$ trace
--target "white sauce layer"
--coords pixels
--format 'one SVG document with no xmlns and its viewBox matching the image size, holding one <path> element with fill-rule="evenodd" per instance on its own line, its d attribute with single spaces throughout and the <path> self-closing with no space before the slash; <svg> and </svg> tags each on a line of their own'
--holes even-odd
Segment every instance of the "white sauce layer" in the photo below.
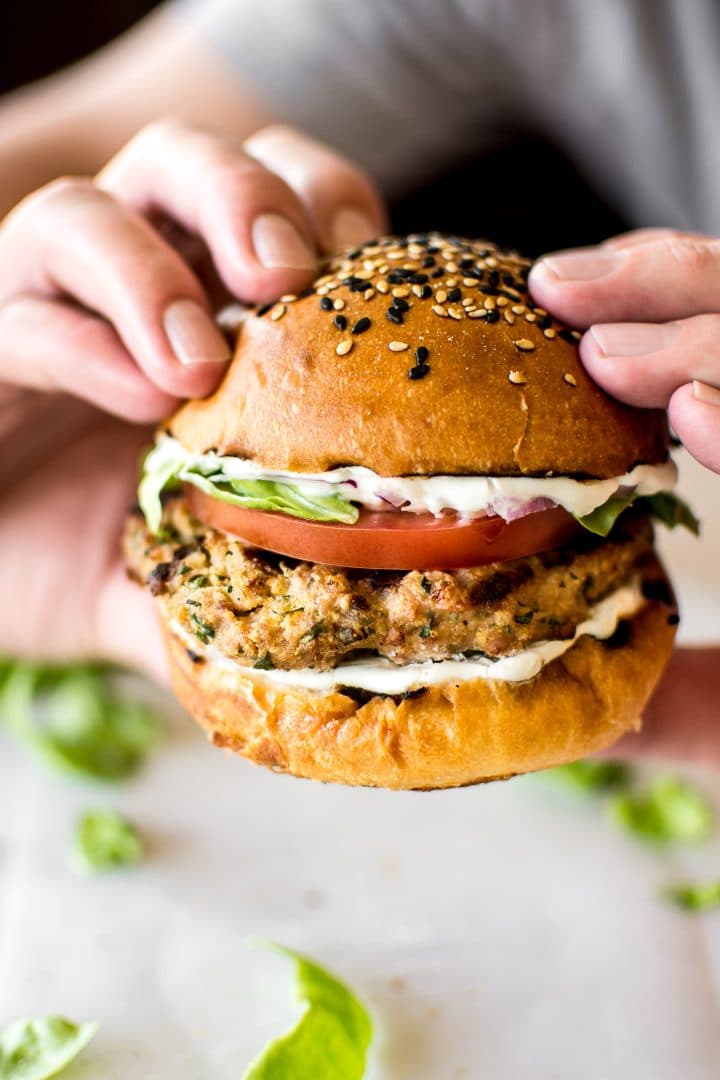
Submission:
<svg viewBox="0 0 720 1080">
<path fill-rule="evenodd" d="M 251 671 L 253 676 L 265 679 L 275 684 L 327 693 L 341 686 L 359 688 L 373 693 L 395 695 L 421 687 L 481 678 L 519 683 L 532 678 L 547 664 L 569 650 L 582 635 L 589 635 L 602 640 L 611 637 L 621 619 L 633 616 L 645 603 L 639 578 L 635 577 L 592 608 L 589 618 L 577 626 L 574 637 L 570 639 L 540 642 L 518 653 L 493 661 L 483 657 L 465 658 L 398 665 L 379 657 L 354 660 L 327 671 L 311 669 L 258 671 L 229 658 L 214 646 L 201 648 L 197 639 L 175 620 L 171 624 L 172 631 L 192 650 L 223 669 Z"/>
<path fill-rule="evenodd" d="M 195 455 L 185 450 L 177 440 L 164 435 L 146 461 L 146 468 L 160 469 L 165 461 L 176 460 L 186 468 L 197 468 L 207 475 L 221 473 L 228 478 L 279 481 L 291 483 L 311 496 L 340 495 L 369 509 L 378 510 L 400 508 L 409 512 L 439 515 L 445 511 L 453 511 L 467 518 L 492 512 L 509 519 L 514 516 L 513 509 L 540 498 L 549 500 L 576 516 L 585 516 L 620 491 L 646 495 L 672 490 L 677 481 L 677 469 L 672 459 L 658 465 L 639 465 L 625 475 L 605 480 L 580 481 L 562 476 L 526 477 L 456 476 L 451 475 L 383 477 L 364 467 L 349 466 L 314 474 L 267 470 L 248 460 L 211 453 Z"/>
</svg>

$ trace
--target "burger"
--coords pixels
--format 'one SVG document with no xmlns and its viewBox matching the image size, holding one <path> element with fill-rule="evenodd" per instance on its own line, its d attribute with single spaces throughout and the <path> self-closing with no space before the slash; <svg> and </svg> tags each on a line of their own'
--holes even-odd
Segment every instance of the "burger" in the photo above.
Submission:
<svg viewBox="0 0 720 1080">
<path fill-rule="evenodd" d="M 678 616 L 671 588 L 653 549 L 653 517 L 696 528 L 690 511 L 670 493 L 676 481 L 663 412 L 630 408 L 611 399 L 592 382 L 578 359 L 579 334 L 533 303 L 527 288 L 529 260 L 483 242 L 430 233 L 383 238 L 333 258 L 307 291 L 243 313 L 233 361 L 214 395 L 185 403 L 160 431 L 144 463 L 138 510 L 128 518 L 124 542 L 129 573 L 157 598 L 176 695 L 216 743 L 280 772 L 344 784 L 423 789 L 465 785 L 554 766 L 599 751 L 641 724 L 639 718 L 671 652 Z"/>
</svg>

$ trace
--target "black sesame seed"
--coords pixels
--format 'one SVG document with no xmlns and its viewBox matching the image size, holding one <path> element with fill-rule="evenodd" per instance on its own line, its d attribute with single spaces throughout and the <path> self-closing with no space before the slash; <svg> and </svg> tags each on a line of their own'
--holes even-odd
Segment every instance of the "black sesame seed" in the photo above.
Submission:
<svg viewBox="0 0 720 1080">
<path fill-rule="evenodd" d="M 363 250 L 362 246 L 348 253 L 347 258 L 353 260 L 359 258 Z"/>
<path fill-rule="evenodd" d="M 315 290 L 313 286 L 310 286 L 298 294 L 298 298 L 305 298 L 310 296 L 314 294 Z"/>
<path fill-rule="evenodd" d="M 552 324 L 552 316 L 546 315 L 537 320 L 537 325 L 540 329 L 544 330 L 550 328 Z"/>
<path fill-rule="evenodd" d="M 427 256 L 422 259 L 421 266 L 424 268 L 430 268 L 435 266 L 435 260 L 433 256 Z"/>
<path fill-rule="evenodd" d="M 430 285 L 424 285 L 422 288 L 421 299 L 427 299 L 432 297 L 433 293 L 432 289 Z"/>
<path fill-rule="evenodd" d="M 320 308 L 325 311 L 333 310 L 333 302 L 331 298 L 327 296 L 323 296 L 320 301 Z"/>
<path fill-rule="evenodd" d="M 491 270 L 488 275 L 488 282 L 490 286 L 498 286 L 500 283 L 500 273 L 496 270 Z"/>
<path fill-rule="evenodd" d="M 365 291 L 368 287 L 368 281 L 361 279 L 356 279 L 349 287 L 351 292 L 356 292 Z"/>
<path fill-rule="evenodd" d="M 445 269 L 442 267 L 437 267 L 430 276 L 434 279 L 441 277 L 443 277 L 445 273 Z"/>
<path fill-rule="evenodd" d="M 448 301 L 454 303 L 461 300 L 462 294 L 460 288 L 453 288 L 448 291 L 447 297 Z"/>
<path fill-rule="evenodd" d="M 350 275 L 344 279 L 342 279 L 341 283 L 342 285 L 351 286 L 355 283 L 361 280 L 354 275 Z"/>
<path fill-rule="evenodd" d="M 334 319 L 334 324 L 338 330 L 345 331 L 347 324 L 347 320 L 345 316 L 341 314 L 337 314 Z"/>
<path fill-rule="evenodd" d="M 488 248 L 484 248 L 477 251 L 477 258 L 486 258 L 491 254 L 491 250 Z"/>
<path fill-rule="evenodd" d="M 256 310 L 256 316 L 260 317 L 266 314 L 274 305 L 274 303 L 269 303 L 262 306 Z"/>
<path fill-rule="evenodd" d="M 424 285 L 428 280 L 428 275 L 420 272 L 416 272 L 411 274 L 408 279 L 411 284 Z"/>
<path fill-rule="evenodd" d="M 393 323 L 401 326 L 403 322 L 403 315 L 398 309 L 392 306 L 387 309 L 387 319 Z"/>
<path fill-rule="evenodd" d="M 496 310 L 491 310 L 487 312 L 486 319 L 486 323 L 495 323 L 499 321 L 500 317 L 500 313 Z"/>
<path fill-rule="evenodd" d="M 371 326 L 371 320 L 367 317 L 363 317 L 359 320 L 358 320 L 352 328 L 351 333 L 355 335 L 365 332 Z"/>
<path fill-rule="evenodd" d="M 408 311 L 410 306 L 408 302 L 403 298 L 398 297 L 393 299 L 393 304 L 391 305 L 401 312 L 404 312 Z"/>
<path fill-rule="evenodd" d="M 419 346 L 416 350 L 415 354 L 418 364 L 423 364 L 427 361 L 429 354 L 428 348 L 424 346 Z"/>
<path fill-rule="evenodd" d="M 490 296 L 496 296 L 500 295 L 500 289 L 494 286 L 490 285 L 484 285 L 480 287 L 480 291 L 485 295 Z"/>
<path fill-rule="evenodd" d="M 393 270 L 386 275 L 388 283 L 397 285 L 400 284 L 404 284 L 405 280 L 404 276 L 397 270 Z"/>
<path fill-rule="evenodd" d="M 671 613 L 667 618 L 667 624 L 673 626 L 679 624 L 680 620 L 680 616 L 676 613 Z"/>
<path fill-rule="evenodd" d="M 564 341 L 570 344 L 576 344 L 576 340 L 573 335 L 572 331 L 564 328 L 558 331 L 558 336 Z"/>
<path fill-rule="evenodd" d="M 429 373 L 430 369 L 429 365 L 423 363 L 413 366 L 408 372 L 408 378 L 414 381 L 422 379 Z"/>
<path fill-rule="evenodd" d="M 522 301 L 522 297 L 516 292 L 511 291 L 507 289 L 500 290 L 500 294 L 511 300 L 515 303 L 519 303 Z"/>
<path fill-rule="evenodd" d="M 473 267 L 474 262 L 473 258 L 469 257 L 465 257 L 460 260 L 458 264 L 461 269 L 467 269 Z"/>
<path fill-rule="evenodd" d="M 484 270 L 477 268 L 473 268 L 465 271 L 465 276 L 478 280 L 482 280 L 484 276 Z"/>
<path fill-rule="evenodd" d="M 502 280 L 504 284 L 511 287 L 515 285 L 515 281 L 513 275 L 507 272 L 502 275 Z"/>
<path fill-rule="evenodd" d="M 437 254 L 441 249 L 436 245 L 428 245 L 426 249 L 429 254 Z"/>
</svg>

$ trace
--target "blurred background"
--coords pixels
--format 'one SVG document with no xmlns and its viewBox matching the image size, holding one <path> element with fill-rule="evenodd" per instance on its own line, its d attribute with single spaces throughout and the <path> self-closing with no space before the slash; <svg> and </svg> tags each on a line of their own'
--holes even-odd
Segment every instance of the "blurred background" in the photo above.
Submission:
<svg viewBox="0 0 720 1080">
<path fill-rule="evenodd" d="M 481 160 L 456 161 L 448 171 L 420 190 L 407 192 L 393 208 L 393 228 L 399 232 L 432 229 L 467 235 L 490 235 L 496 242 L 516 247 L 531 257 L 551 250 L 594 243 L 629 227 L 616 209 L 605 202 L 557 147 L 517 130 L 504 146 L 484 155 Z M 101 5 L 87 0 L 68 6 L 45 2 L 8 5 L 0 38 L 0 94 L 50 73 L 81 58 L 129 28 L 158 4 L 145 0 L 106 0 Z M 487 207 L 492 207 L 492 220 L 488 216 Z M 529 173 L 535 182 L 528 185 Z"/>
</svg>

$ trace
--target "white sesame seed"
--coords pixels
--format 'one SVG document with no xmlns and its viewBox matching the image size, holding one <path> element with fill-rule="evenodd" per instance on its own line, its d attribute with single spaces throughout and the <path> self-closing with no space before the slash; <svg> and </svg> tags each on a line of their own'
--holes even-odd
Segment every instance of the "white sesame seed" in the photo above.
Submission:
<svg viewBox="0 0 720 1080">
<path fill-rule="evenodd" d="M 524 373 L 520 371 L 516 370 L 511 370 L 508 375 L 508 380 L 512 383 L 516 385 L 523 385 L 527 383 L 527 379 Z"/>
<path fill-rule="evenodd" d="M 535 313 L 531 312 L 525 313 L 525 322 L 532 323 L 536 322 L 537 317 Z"/>
<path fill-rule="evenodd" d="M 422 298 L 423 294 L 423 286 L 417 284 L 412 286 L 412 292 L 417 298 Z"/>
<path fill-rule="evenodd" d="M 447 299 L 447 294 L 446 290 L 442 289 L 438 289 L 435 294 L 435 299 L 439 304 L 443 304 Z"/>
<path fill-rule="evenodd" d="M 333 301 L 333 309 L 336 311 L 340 311 L 344 309 L 346 303 L 342 299 L 338 298 Z"/>
<path fill-rule="evenodd" d="M 491 310 L 495 309 L 496 305 L 495 297 L 488 297 L 483 301 L 483 305 L 486 310 Z"/>
<path fill-rule="evenodd" d="M 453 273 L 457 273 L 459 268 L 455 262 L 450 261 L 446 263 L 446 268 L 448 272 Z"/>
<path fill-rule="evenodd" d="M 362 269 L 356 271 L 354 276 L 360 280 L 369 280 L 372 276 L 372 269 Z"/>
<path fill-rule="evenodd" d="M 285 304 L 278 304 L 271 310 L 270 317 L 272 321 L 277 321 L 285 315 L 286 309 Z"/>
<path fill-rule="evenodd" d="M 375 267 L 375 260 L 369 259 L 365 259 L 363 263 L 364 270 L 373 270 Z"/>
<path fill-rule="evenodd" d="M 507 297 L 500 296 L 496 298 L 496 304 L 498 308 L 502 308 L 508 305 L 509 302 Z"/>
<path fill-rule="evenodd" d="M 492 269 L 497 267 L 498 263 L 497 259 L 492 256 L 488 256 L 485 260 L 487 266 Z"/>
<path fill-rule="evenodd" d="M 330 290 L 329 285 L 323 285 L 316 288 L 316 293 L 321 296 L 326 295 Z"/>
<path fill-rule="evenodd" d="M 384 295 L 388 293 L 390 289 L 389 284 L 383 280 L 379 280 L 375 286 L 378 292 Z"/>
<path fill-rule="evenodd" d="M 505 320 L 509 325 L 513 325 L 515 321 L 515 317 L 508 310 L 504 310 L 503 315 Z"/>
<path fill-rule="evenodd" d="M 530 340 L 525 338 L 521 338 L 513 341 L 514 346 L 522 351 L 531 351 L 535 349 L 535 344 Z"/>
<path fill-rule="evenodd" d="M 290 303 L 297 300 L 298 298 L 296 294 L 285 294 L 279 298 L 281 302 Z"/>
<path fill-rule="evenodd" d="M 344 339 L 336 346 L 336 351 L 337 355 L 343 356 L 348 354 L 352 350 L 354 343 L 351 339 Z"/>
<path fill-rule="evenodd" d="M 386 258 L 390 260 L 395 261 L 399 260 L 405 257 L 405 251 L 394 249 L 386 252 Z"/>
<path fill-rule="evenodd" d="M 525 305 L 521 304 L 517 304 L 512 307 L 512 312 L 516 315 L 522 315 L 527 310 Z"/>
<path fill-rule="evenodd" d="M 577 380 L 575 376 L 571 373 L 565 373 L 563 376 L 564 382 L 572 386 L 577 386 Z"/>
<path fill-rule="evenodd" d="M 552 328 L 548 328 L 543 331 L 545 337 L 551 340 L 556 337 L 556 330 Z"/>
<path fill-rule="evenodd" d="M 410 289 L 405 286 L 400 286 L 392 288 L 392 294 L 394 297 L 401 298 L 407 297 L 410 293 Z"/>
<path fill-rule="evenodd" d="M 577 341 L 581 340 L 582 336 L 582 334 L 578 331 L 572 331 L 572 334 L 573 338 Z"/>
<path fill-rule="evenodd" d="M 467 278 L 463 278 L 462 284 L 467 287 L 473 287 L 477 285 L 476 279 L 465 277 Z"/>
<path fill-rule="evenodd" d="M 447 308 L 449 316 L 456 320 L 461 320 L 464 314 L 462 308 L 455 306 L 451 306 Z"/>
<path fill-rule="evenodd" d="M 395 352 L 401 352 L 407 350 L 408 344 L 404 342 L 398 341 L 391 341 L 388 346 L 389 350 Z"/>
<path fill-rule="evenodd" d="M 535 307 L 535 312 L 538 316 L 543 317 L 547 315 L 547 311 L 543 308 L 539 307 Z"/>
<path fill-rule="evenodd" d="M 463 308 L 467 309 L 475 306 L 474 299 L 466 297 L 461 302 Z"/>
<path fill-rule="evenodd" d="M 445 283 L 448 288 L 454 288 L 457 284 L 457 278 L 451 277 L 446 279 Z M 449 265 L 447 269 L 450 269 Z M 454 268 L 457 270 L 457 267 Z"/>
<path fill-rule="evenodd" d="M 473 319 L 484 318 L 487 312 L 483 309 L 476 309 L 469 312 L 468 313 L 469 318 Z"/>
<path fill-rule="evenodd" d="M 447 317 L 447 312 L 445 308 L 438 304 L 434 304 L 432 308 L 433 312 L 437 315 L 441 317 Z"/>
<path fill-rule="evenodd" d="M 374 296 L 375 292 L 374 288 L 369 288 L 364 291 L 363 295 L 365 300 L 370 300 Z"/>
</svg>

